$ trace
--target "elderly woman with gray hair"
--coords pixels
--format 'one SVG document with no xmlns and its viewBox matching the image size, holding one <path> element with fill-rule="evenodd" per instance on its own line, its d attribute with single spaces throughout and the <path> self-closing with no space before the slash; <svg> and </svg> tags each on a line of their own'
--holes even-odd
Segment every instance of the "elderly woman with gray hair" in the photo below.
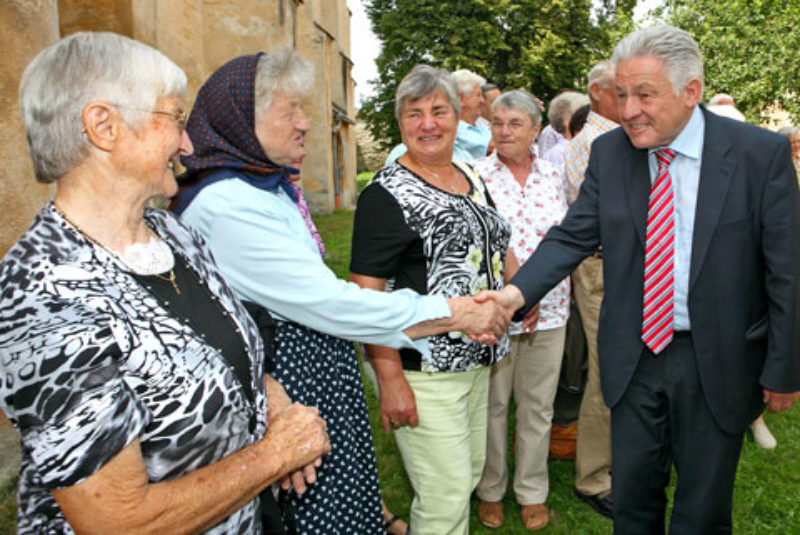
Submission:
<svg viewBox="0 0 800 535">
<path fill-rule="evenodd" d="M 486 464 L 476 492 L 480 500 L 479 519 L 486 527 L 497 528 L 503 524 L 503 500 L 508 482 L 507 437 L 508 410 L 512 393 L 516 404 L 516 442 L 513 486 L 524 524 L 528 530 L 543 529 L 549 522 L 549 513 L 545 503 L 549 492 L 547 463 L 553 406 L 564 349 L 566 324 L 569 314 L 570 282 L 565 278 L 542 299 L 536 331 L 526 330 L 516 323 L 510 328 L 511 350 L 508 356 L 492 368 L 489 395 L 489 415 Z M 495 153 L 474 162 L 475 170 L 482 176 L 498 210 L 512 225 L 511 247 L 520 262 L 527 260 L 550 228 L 560 223 L 568 209 L 561 171 L 538 156 L 534 143 L 541 126 L 541 113 L 534 96 L 523 89 L 502 93 L 493 103 L 491 123 Z"/>
<path fill-rule="evenodd" d="M 141 43 L 111 33 L 76 33 L 43 50 L 27 67 L 19 87 L 23 118 L 37 180 L 56 183 L 55 195 L 0 264 L 0 405 L 21 433 L 18 533 L 233 533 L 262 534 L 259 493 L 294 470 L 308 467 L 329 449 L 323 423 L 315 409 L 289 404 L 282 387 L 263 373 L 263 344 L 253 323 L 220 274 L 205 243 L 171 213 L 144 208 L 153 197 L 173 195 L 177 188 L 173 168 L 179 156 L 192 153 L 180 101 L 187 81 L 183 72 L 161 53 Z"/>
<path fill-rule="evenodd" d="M 409 150 L 394 163 L 381 169 L 360 196 L 355 217 L 351 262 L 351 279 L 364 287 L 396 293 L 412 289 L 420 293 L 450 297 L 476 295 L 483 289 L 502 288 L 504 275 L 516 271 L 517 262 L 509 249 L 510 226 L 497 211 L 483 181 L 468 165 L 453 159 L 453 144 L 458 124 L 459 102 L 451 73 L 425 65 L 417 65 L 398 85 L 395 108 L 402 138 Z M 480 477 L 485 457 L 486 417 L 490 367 L 501 360 L 509 349 L 505 335 L 495 347 L 480 345 L 456 329 L 448 333 L 430 338 L 428 354 L 408 347 L 399 351 L 378 345 L 367 346 L 376 374 L 385 429 L 392 428 L 415 494 L 411 509 L 411 528 L 415 534 L 468 533 L 470 495 Z"/>
<path fill-rule="evenodd" d="M 367 409 L 352 340 L 408 348 L 428 355 L 427 335 L 454 330 L 502 335 L 509 320 L 503 308 L 478 306 L 470 297 L 420 295 L 408 290 L 390 294 L 365 289 L 338 279 L 323 261 L 324 247 L 298 186 L 291 178 L 305 155 L 304 136 L 310 125 L 301 103 L 312 87 L 312 66 L 295 52 L 288 50 L 279 53 L 248 55 L 231 60 L 215 72 L 201 88 L 186 129 L 195 142 L 194 153 L 183 158 L 191 184 L 182 191 L 175 211 L 207 239 L 222 272 L 239 298 L 269 310 L 275 320 L 274 376 L 283 384 L 291 398 L 317 407 L 327 423 L 333 449 L 319 468 L 317 481 L 301 496 L 293 496 L 299 533 L 346 534 L 379 534 L 385 531 Z"/>
</svg>

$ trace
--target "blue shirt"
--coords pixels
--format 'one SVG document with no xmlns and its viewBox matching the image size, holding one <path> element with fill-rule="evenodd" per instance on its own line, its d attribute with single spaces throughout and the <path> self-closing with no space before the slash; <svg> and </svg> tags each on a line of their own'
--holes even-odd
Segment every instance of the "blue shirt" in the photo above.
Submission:
<svg viewBox="0 0 800 535">
<path fill-rule="evenodd" d="M 294 202 L 281 189 L 274 193 L 254 188 L 236 177 L 209 185 L 200 192 L 182 215 L 183 219 L 206 239 L 226 280 L 240 299 L 252 301 L 266 307 L 279 320 L 287 319 L 327 334 L 342 338 L 397 348 L 408 347 L 429 355 L 427 337 L 411 341 L 402 331 L 418 322 L 450 316 L 451 312 L 444 297 L 437 295 L 421 296 L 409 289 L 389 293 L 363 289 L 353 283 L 340 280 L 323 262 L 318 248 Z"/>
<path fill-rule="evenodd" d="M 688 295 L 692 243 L 704 138 L 705 121 L 702 111 L 696 106 L 689 121 L 684 128 L 668 147 L 677 153 L 669 169 L 671 177 L 674 197 L 675 227 L 673 328 L 677 331 L 687 331 L 691 329 L 687 303 Z M 650 149 L 648 156 L 651 182 L 655 181 L 658 166 L 655 154 L 656 149 Z"/>
<path fill-rule="evenodd" d="M 470 162 L 476 159 L 486 156 L 491 139 L 491 132 L 477 126 L 471 125 L 463 120 L 459 120 L 457 132 L 454 147 L 453 159 L 457 159 L 466 162 Z"/>
</svg>

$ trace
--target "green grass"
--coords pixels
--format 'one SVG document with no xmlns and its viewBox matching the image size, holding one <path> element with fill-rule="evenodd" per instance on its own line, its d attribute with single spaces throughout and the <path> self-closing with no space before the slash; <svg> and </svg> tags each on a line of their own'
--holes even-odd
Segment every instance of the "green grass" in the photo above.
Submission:
<svg viewBox="0 0 800 535">
<path fill-rule="evenodd" d="M 750 436 L 746 436 L 738 474 L 734 499 L 734 525 L 736 533 L 747 535 L 800 535 L 800 409 L 795 407 L 789 412 L 767 416 L 768 425 L 778 439 L 778 448 L 772 452 L 757 449 Z M 548 501 L 552 514 L 551 525 L 541 533 L 572 535 L 603 535 L 612 533 L 612 524 L 572 496 L 573 466 L 572 461 L 551 461 L 549 465 L 550 475 L 550 495 Z M 383 433 L 379 419 L 379 410 L 371 383 L 364 381 L 384 500 L 393 512 L 407 519 L 413 494 L 405 473 L 399 453 L 392 437 Z M 352 212 L 340 210 L 331 215 L 314 218 L 329 250 L 326 261 L 341 278 L 347 279 L 352 229 Z M 506 523 L 501 530 L 488 530 L 477 521 L 477 501 L 473 497 L 470 533 L 479 535 L 498 534 L 522 535 L 528 533 L 522 525 L 513 496 L 509 493 L 505 500 Z M 0 486 L 0 535 L 15 533 L 16 496 L 16 478 L 11 478 Z"/>
<path fill-rule="evenodd" d="M 17 503 L 16 498 L 17 476 L 9 478 L 0 485 L 0 535 L 10 535 L 16 531 L 16 519 Z"/>
<path fill-rule="evenodd" d="M 788 412 L 768 415 L 766 421 L 778 440 L 778 448 L 771 452 L 757 449 L 749 433 L 746 437 L 739 466 L 734 498 L 734 533 L 749 535 L 800 535 L 800 409 L 796 406 Z M 572 492 L 574 465 L 573 461 L 549 461 L 550 491 L 548 505 L 551 509 L 551 524 L 542 533 L 572 535 L 603 535 L 612 533 L 612 523 L 594 512 L 586 505 L 576 499 Z M 384 433 L 380 425 L 379 410 L 371 382 L 365 381 L 368 402 L 383 497 L 390 509 L 407 520 L 413 494 L 405 473 L 399 453 L 392 437 Z M 341 210 L 329 216 L 314 217 L 331 254 L 326 261 L 341 278 L 347 278 L 351 236 L 352 213 Z M 512 494 L 508 493 L 505 500 L 506 524 L 499 530 L 486 529 L 477 520 L 477 500 L 473 498 L 470 532 L 477 535 L 502 534 L 520 535 L 529 533 L 524 529 Z"/>
</svg>

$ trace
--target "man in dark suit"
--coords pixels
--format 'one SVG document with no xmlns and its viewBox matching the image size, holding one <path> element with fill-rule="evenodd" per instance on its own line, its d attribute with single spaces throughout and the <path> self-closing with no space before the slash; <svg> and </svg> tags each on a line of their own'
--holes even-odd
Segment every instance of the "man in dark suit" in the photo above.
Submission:
<svg viewBox="0 0 800 535">
<path fill-rule="evenodd" d="M 581 192 L 560 226 L 552 228 L 533 255 L 502 292 L 491 296 L 523 314 L 599 245 L 603 246 L 605 295 L 600 316 L 598 342 L 604 399 L 612 411 L 613 498 L 615 534 L 664 533 L 667 485 L 673 463 L 678 473 L 670 534 L 730 533 L 733 484 L 744 431 L 767 403 L 772 411 L 789 409 L 800 389 L 800 325 L 800 253 L 798 193 L 788 142 L 776 134 L 707 113 L 699 104 L 703 88 L 702 58 L 696 43 L 686 32 L 666 25 L 638 30 L 621 41 L 614 53 L 621 128 L 602 135 L 594 143 Z"/>
</svg>

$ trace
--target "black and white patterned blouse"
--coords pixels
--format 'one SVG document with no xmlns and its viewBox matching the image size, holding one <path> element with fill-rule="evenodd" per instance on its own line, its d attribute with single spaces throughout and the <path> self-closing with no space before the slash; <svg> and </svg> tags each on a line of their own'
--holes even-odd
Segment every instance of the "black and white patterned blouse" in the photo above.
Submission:
<svg viewBox="0 0 800 535">
<path fill-rule="evenodd" d="M 18 533 L 72 533 L 49 490 L 73 485 L 91 476 L 138 436 L 149 480 L 154 483 L 180 477 L 237 451 L 263 437 L 267 410 L 262 371 L 263 344 L 251 319 L 220 276 L 204 242 L 170 212 L 147 211 L 147 222 L 215 297 L 242 334 L 250 360 L 255 402 L 250 402 L 226 360 L 183 321 L 171 314 L 103 249 L 92 245 L 49 205 L 41 211 L 29 229 L 0 263 L 0 405 L 21 433 L 22 456 L 19 485 Z M 258 502 L 256 498 L 206 533 L 261 533 Z M 252 418 L 256 423 L 253 433 L 248 429 Z"/>
<path fill-rule="evenodd" d="M 510 240 L 511 226 L 495 209 L 483 182 L 468 165 L 454 162 L 469 180 L 472 187 L 467 195 L 451 194 L 432 185 L 399 163 L 389 165 L 380 170 L 359 197 L 354 224 L 351 261 L 351 272 L 388 280 L 387 288 L 410 288 L 421 294 L 435 294 L 451 297 L 477 295 L 481 290 L 502 288 L 505 257 Z M 477 366 L 494 364 L 508 352 L 509 343 L 506 335 L 493 348 L 472 341 L 464 333 L 452 332 L 429 338 L 430 360 L 413 349 L 400 349 L 404 369 L 428 371 L 465 371 Z"/>
</svg>

